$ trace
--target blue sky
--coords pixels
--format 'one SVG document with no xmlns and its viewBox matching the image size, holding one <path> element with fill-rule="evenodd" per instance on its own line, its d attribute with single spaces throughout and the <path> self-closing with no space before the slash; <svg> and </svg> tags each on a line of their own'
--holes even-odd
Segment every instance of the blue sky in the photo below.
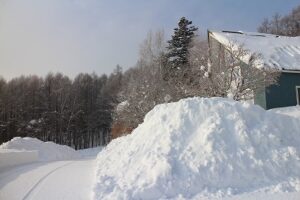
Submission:
<svg viewBox="0 0 300 200">
<path fill-rule="evenodd" d="M 277 12 L 282 15 L 287 13 L 300 4 L 299 0 L 178 0 L 0 0 L 0 75 L 7 79 L 24 74 L 36 74 L 42 76 L 49 72 L 61 72 L 71 77 L 81 72 L 95 72 L 99 74 L 111 72 L 118 63 L 125 69 L 134 65 L 138 57 L 138 48 L 149 30 L 164 29 L 167 40 L 180 17 L 184 16 L 193 21 L 194 25 L 198 26 L 203 33 L 208 29 L 220 29 L 254 31 L 265 17 L 270 17 Z"/>
</svg>

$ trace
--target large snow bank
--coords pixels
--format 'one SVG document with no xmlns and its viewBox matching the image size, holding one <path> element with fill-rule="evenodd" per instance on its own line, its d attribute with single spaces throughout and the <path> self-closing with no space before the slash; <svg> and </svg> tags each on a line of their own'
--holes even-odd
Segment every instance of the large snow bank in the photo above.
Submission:
<svg viewBox="0 0 300 200">
<path fill-rule="evenodd" d="M 225 196 L 263 190 L 268 192 L 293 191 L 300 191 L 300 120 L 272 112 L 268 112 L 257 106 L 220 98 L 190 98 L 174 103 L 160 105 L 156 107 L 146 115 L 144 122 L 129 135 L 112 141 L 103 151 L 98 154 L 98 166 L 94 191 L 94 199 L 197 199 L 203 197 Z"/>
<path fill-rule="evenodd" d="M 46 161 L 65 160 L 79 158 L 80 154 L 73 149 L 67 146 L 63 145 L 59 145 L 52 142 L 44 142 L 39 140 L 35 138 L 26 137 L 24 138 L 16 137 L 11 140 L 1 145 L 0 146 L 0 155 L 1 163 L 8 165 L 14 165 L 27 163 L 35 161 Z M 36 156 L 32 154 L 36 154 L 39 156 L 35 159 L 29 159 Z M 20 161 L 19 157 L 22 157 L 23 162 L 17 162 Z M 4 160 L 4 156 L 8 158 Z M 7 152 L 12 152 L 8 155 Z M 12 155 L 14 157 L 8 157 Z M 28 158 L 27 160 L 24 158 Z"/>
</svg>

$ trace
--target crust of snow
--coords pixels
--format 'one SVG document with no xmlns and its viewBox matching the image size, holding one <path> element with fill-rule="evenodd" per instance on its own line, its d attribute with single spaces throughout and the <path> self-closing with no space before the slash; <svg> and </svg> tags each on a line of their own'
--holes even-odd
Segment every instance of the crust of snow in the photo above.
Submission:
<svg viewBox="0 0 300 200">
<path fill-rule="evenodd" d="M 259 64 L 256 66 L 259 68 L 263 67 L 272 69 L 283 70 L 300 70 L 300 37 L 290 37 L 267 34 L 247 32 L 233 33 L 224 32 L 220 31 L 212 31 L 211 36 L 224 45 L 227 46 L 234 44 L 240 46 L 241 46 L 251 54 L 258 54 L 262 56 L 263 65 Z M 248 64 L 250 56 L 245 57 L 241 59 Z"/>
<path fill-rule="evenodd" d="M 135 129 L 131 135 L 125 136 L 112 141 L 103 151 L 98 154 L 97 163 L 96 179 L 94 189 L 94 199 L 204 199 L 230 197 L 258 191 L 265 193 L 300 192 L 300 119 L 266 111 L 258 106 L 220 98 L 190 98 L 173 103 L 158 105 L 146 115 L 144 122 Z"/>
</svg>

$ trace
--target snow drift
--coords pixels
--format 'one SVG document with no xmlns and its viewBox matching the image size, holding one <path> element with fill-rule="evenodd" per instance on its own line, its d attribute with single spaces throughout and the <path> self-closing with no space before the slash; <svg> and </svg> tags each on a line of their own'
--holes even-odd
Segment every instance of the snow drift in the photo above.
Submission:
<svg viewBox="0 0 300 200">
<path fill-rule="evenodd" d="M 34 162 L 38 160 L 38 152 L 36 151 L 22 151 L 10 149 L 0 149 L 0 170 L 5 169 L 12 166 L 30 163 Z"/>
<path fill-rule="evenodd" d="M 1 162 L 3 166 L 2 167 L 22 164 L 28 163 L 36 161 L 46 161 L 65 160 L 78 158 L 81 156 L 75 150 L 67 146 L 63 145 L 59 145 L 52 142 L 44 142 L 39 140 L 35 138 L 26 137 L 24 138 L 16 137 L 11 140 L 1 145 L 0 146 L 0 154 Z"/>
<path fill-rule="evenodd" d="M 274 112 L 276 113 L 285 115 L 300 119 L 300 106 L 290 106 L 292 107 L 276 108 L 269 110 L 269 112 Z"/>
<path fill-rule="evenodd" d="M 300 119 L 294 118 L 272 112 L 268 112 L 257 106 L 220 98 L 190 98 L 174 103 L 165 104 L 157 106 L 145 116 L 144 122 L 129 135 L 112 141 L 103 151 L 98 154 L 98 166 L 94 191 L 94 199 L 197 199 L 203 197 L 225 196 L 261 190 L 270 191 L 300 191 Z"/>
</svg>

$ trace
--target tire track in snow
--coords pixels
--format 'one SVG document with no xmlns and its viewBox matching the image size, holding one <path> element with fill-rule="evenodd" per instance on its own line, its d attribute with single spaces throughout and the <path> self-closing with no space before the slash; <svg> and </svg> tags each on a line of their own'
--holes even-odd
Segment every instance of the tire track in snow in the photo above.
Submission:
<svg viewBox="0 0 300 200">
<path fill-rule="evenodd" d="M 23 200 L 28 200 L 33 191 L 48 177 L 52 174 L 58 170 L 71 164 L 75 162 L 73 161 L 71 161 L 69 162 L 58 167 L 57 167 L 46 174 L 41 178 L 37 182 L 26 194 L 23 198 Z"/>
</svg>

